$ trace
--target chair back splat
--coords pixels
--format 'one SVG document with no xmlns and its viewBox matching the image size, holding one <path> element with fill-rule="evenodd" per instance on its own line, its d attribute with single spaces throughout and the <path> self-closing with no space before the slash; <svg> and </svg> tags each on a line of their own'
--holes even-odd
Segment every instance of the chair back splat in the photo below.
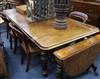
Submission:
<svg viewBox="0 0 100 79">
<path fill-rule="evenodd" d="M 20 40 L 18 41 L 22 43 L 22 41 L 25 45 L 25 48 L 28 53 L 29 51 L 28 52 L 29 49 L 27 36 L 26 38 L 26 34 L 25 36 L 19 29 L 18 30 L 14 24 L 10 23 L 9 26 L 14 35 L 14 38 Z"/>
</svg>

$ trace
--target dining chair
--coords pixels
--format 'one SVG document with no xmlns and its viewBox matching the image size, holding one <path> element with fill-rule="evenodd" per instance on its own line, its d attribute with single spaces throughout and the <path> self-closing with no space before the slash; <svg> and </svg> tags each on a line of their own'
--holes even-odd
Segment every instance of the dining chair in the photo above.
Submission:
<svg viewBox="0 0 100 79">
<path fill-rule="evenodd" d="M 86 22 L 88 19 L 88 15 L 82 12 L 76 11 L 72 11 L 69 15 L 69 17 L 77 20 L 82 22 Z"/>
<path fill-rule="evenodd" d="M 7 40 L 9 37 L 10 47 L 11 49 L 15 48 L 14 49 L 13 51 L 15 55 L 16 53 L 17 45 L 17 41 L 14 37 L 14 35 L 9 25 L 9 24 L 11 21 L 5 16 L 3 12 L 0 12 L 0 17 L 2 17 L 2 19 L 3 19 L 6 26 Z M 13 26 L 16 26 L 13 24 L 12 22 Z M 13 48 L 13 46 L 14 46 L 14 47 Z"/>
<path fill-rule="evenodd" d="M 14 29 L 16 26 L 15 24 L 14 26 L 14 24 L 10 22 L 8 28 L 9 26 L 9 33 L 8 31 L 9 35 L 10 48 L 13 49 L 13 53 L 16 54 L 17 48 L 18 38 L 20 38 L 16 35 L 11 26 L 13 26 Z M 20 30 L 19 32 L 21 33 Z"/>
<path fill-rule="evenodd" d="M 32 57 L 40 54 L 41 50 L 33 43 L 32 42 L 29 38 L 28 40 L 28 37 L 18 29 L 17 30 L 14 26 L 13 28 L 13 24 L 10 23 L 9 25 L 12 30 L 12 31 L 14 35 L 15 40 L 18 40 L 19 42 L 20 47 L 22 52 L 21 53 L 21 64 L 25 64 L 24 63 L 26 57 L 26 70 L 24 71 L 28 72 L 31 62 Z"/>
</svg>

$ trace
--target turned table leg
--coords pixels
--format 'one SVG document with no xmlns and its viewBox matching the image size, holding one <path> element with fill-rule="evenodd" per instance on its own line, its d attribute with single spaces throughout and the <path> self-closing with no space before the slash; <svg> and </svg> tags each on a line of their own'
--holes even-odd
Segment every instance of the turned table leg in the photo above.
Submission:
<svg viewBox="0 0 100 79">
<path fill-rule="evenodd" d="M 46 53 L 45 52 L 41 52 L 41 61 L 42 71 L 42 75 L 45 77 L 49 76 L 48 75 L 48 59 L 46 58 L 48 58 Z"/>
<path fill-rule="evenodd" d="M 56 72 L 56 79 L 63 79 L 63 72 L 62 67 L 58 64 L 57 63 Z"/>
</svg>

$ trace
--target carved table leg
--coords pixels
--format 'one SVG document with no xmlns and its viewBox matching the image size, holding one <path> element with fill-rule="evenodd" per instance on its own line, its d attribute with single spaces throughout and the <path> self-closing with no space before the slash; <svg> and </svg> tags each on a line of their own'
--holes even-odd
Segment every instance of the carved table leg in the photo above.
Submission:
<svg viewBox="0 0 100 79">
<path fill-rule="evenodd" d="M 56 79 L 63 79 L 63 74 L 62 67 L 61 66 L 57 64 L 56 75 Z"/>
<path fill-rule="evenodd" d="M 48 58 L 46 53 L 45 52 L 41 52 L 41 59 L 42 63 L 41 61 L 42 69 L 42 75 L 45 77 L 49 76 L 48 75 L 48 62 L 47 58 Z"/>
</svg>

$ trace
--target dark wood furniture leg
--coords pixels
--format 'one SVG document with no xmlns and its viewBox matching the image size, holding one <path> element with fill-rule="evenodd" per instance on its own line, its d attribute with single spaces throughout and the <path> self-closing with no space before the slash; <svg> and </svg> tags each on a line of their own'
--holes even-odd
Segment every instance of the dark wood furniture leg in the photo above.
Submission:
<svg viewBox="0 0 100 79">
<path fill-rule="evenodd" d="M 22 52 L 24 52 L 21 48 L 22 53 L 21 51 L 21 64 L 24 64 L 25 56 L 26 55 Z"/>
<path fill-rule="evenodd" d="M 9 25 L 10 24 L 6 23 L 7 27 L 7 40 L 9 36 L 9 32 L 10 28 L 9 30 Z"/>
<path fill-rule="evenodd" d="M 16 54 L 17 46 L 17 38 L 15 36 L 14 41 L 14 52 L 13 50 L 14 54 Z"/>
<path fill-rule="evenodd" d="M 24 71 L 28 72 L 31 62 L 31 56 L 29 54 L 27 57 L 27 61 L 26 70 Z"/>
<path fill-rule="evenodd" d="M 10 35 L 10 47 L 12 50 L 12 37 Z"/>
<path fill-rule="evenodd" d="M 88 74 L 88 72 L 91 67 L 93 71 L 96 76 L 98 76 L 98 73 L 96 72 L 97 68 L 94 64 L 91 64 L 89 68 L 86 70 Z"/>
<path fill-rule="evenodd" d="M 56 79 L 63 79 L 63 72 L 62 67 L 58 64 L 57 63 L 56 72 Z"/>
<path fill-rule="evenodd" d="M 98 76 L 98 73 L 96 72 L 97 68 L 94 64 L 91 64 L 91 67 L 95 75 Z"/>
<path fill-rule="evenodd" d="M 41 61 L 42 71 L 42 75 L 45 77 L 49 76 L 48 75 L 48 62 L 47 57 L 48 59 L 47 53 L 43 52 L 41 52 Z"/>
</svg>

